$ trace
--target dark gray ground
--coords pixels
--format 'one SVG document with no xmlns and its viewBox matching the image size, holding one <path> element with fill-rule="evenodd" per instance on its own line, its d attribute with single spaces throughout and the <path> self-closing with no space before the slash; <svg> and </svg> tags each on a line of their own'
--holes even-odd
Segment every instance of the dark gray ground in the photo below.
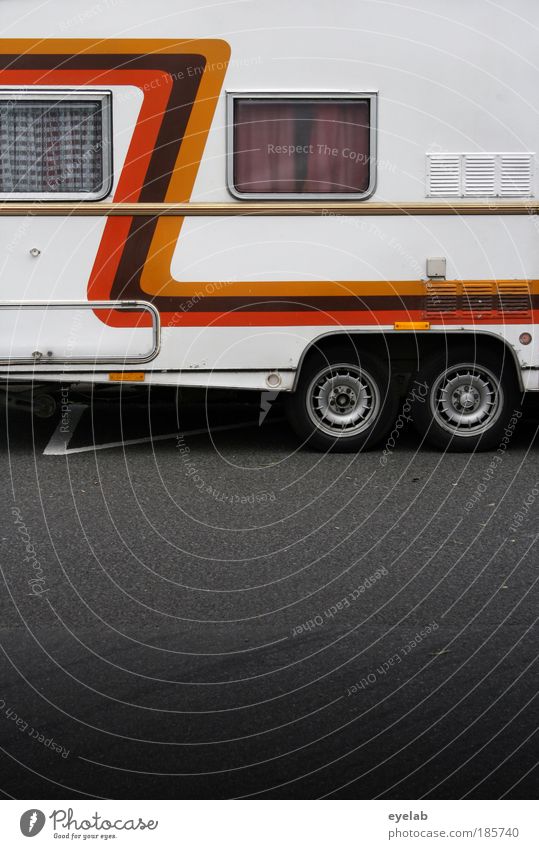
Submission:
<svg viewBox="0 0 539 849">
<path fill-rule="evenodd" d="M 260 429 L 258 403 L 188 403 L 176 413 L 173 395 L 162 394 L 150 412 L 144 396 L 128 405 L 110 401 L 84 413 L 69 448 L 209 427 L 211 434 L 57 456 L 42 454 L 59 420 L 38 421 L 12 410 L 0 430 L 2 466 L 2 613 L 0 667 L 1 787 L 5 795 L 21 798 L 125 797 L 129 798 L 256 797 L 532 798 L 537 788 L 537 631 L 537 553 L 539 474 L 536 410 L 528 409 L 504 454 L 443 455 L 421 446 L 412 432 L 402 433 L 385 467 L 381 463 L 382 448 L 354 456 L 301 452 L 276 403 Z M 245 421 L 256 422 L 230 431 L 215 428 Z M 515 526 L 514 515 L 528 498 L 528 506 Z M 372 585 L 350 595 L 374 574 Z"/>
</svg>

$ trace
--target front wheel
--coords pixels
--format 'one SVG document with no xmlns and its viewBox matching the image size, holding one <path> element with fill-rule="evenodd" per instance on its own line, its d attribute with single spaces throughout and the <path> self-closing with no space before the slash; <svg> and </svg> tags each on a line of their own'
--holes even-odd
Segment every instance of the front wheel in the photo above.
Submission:
<svg viewBox="0 0 539 849">
<path fill-rule="evenodd" d="M 427 441 L 443 450 L 467 452 L 489 449 L 501 443 L 508 425 L 514 415 L 516 424 L 521 414 L 516 408 L 518 393 L 516 380 L 507 357 L 485 354 L 470 355 L 469 351 L 463 350 L 447 355 L 440 355 L 423 366 L 416 376 L 416 384 L 421 391 L 416 394 L 413 420 L 416 428 Z"/>
<path fill-rule="evenodd" d="M 342 348 L 325 355 L 319 352 L 310 356 L 302 368 L 297 389 L 287 400 L 286 412 L 290 424 L 306 445 L 320 451 L 353 452 L 372 446 L 388 432 L 396 416 L 397 408 L 397 396 L 390 385 L 389 374 L 383 363 L 376 357 L 357 352 L 354 348 Z"/>
</svg>

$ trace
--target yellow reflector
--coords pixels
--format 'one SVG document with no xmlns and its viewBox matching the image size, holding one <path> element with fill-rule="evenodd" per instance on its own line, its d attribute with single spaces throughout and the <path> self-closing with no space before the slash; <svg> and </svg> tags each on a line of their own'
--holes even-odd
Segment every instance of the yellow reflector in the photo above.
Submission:
<svg viewBox="0 0 539 849">
<path fill-rule="evenodd" d="M 109 375 L 109 381 L 135 382 L 143 382 L 145 379 L 145 372 L 110 372 Z"/>
<path fill-rule="evenodd" d="M 430 322 L 426 321 L 413 321 L 409 322 L 403 321 L 398 321 L 394 323 L 394 330 L 430 330 Z"/>
</svg>

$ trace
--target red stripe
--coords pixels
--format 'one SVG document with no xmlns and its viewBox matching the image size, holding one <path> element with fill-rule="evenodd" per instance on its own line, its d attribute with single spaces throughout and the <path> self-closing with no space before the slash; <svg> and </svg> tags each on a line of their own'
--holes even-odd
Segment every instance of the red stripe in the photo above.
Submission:
<svg viewBox="0 0 539 849">
<path fill-rule="evenodd" d="M 238 310 L 225 313 L 161 313 L 162 326 L 324 326 L 328 325 L 343 326 L 350 325 L 371 327 L 392 325 L 397 321 L 425 321 L 423 311 L 379 311 L 375 313 L 362 311 L 348 311 L 326 312 L 317 311 L 279 312 L 246 312 Z M 532 322 L 523 322 L 522 318 L 505 317 L 498 322 L 492 320 L 468 321 L 464 323 L 462 319 L 447 320 L 443 322 L 432 322 L 436 326 L 480 326 L 486 324 L 495 324 L 499 326 L 525 324 L 539 324 L 539 311 L 534 311 Z"/>
</svg>

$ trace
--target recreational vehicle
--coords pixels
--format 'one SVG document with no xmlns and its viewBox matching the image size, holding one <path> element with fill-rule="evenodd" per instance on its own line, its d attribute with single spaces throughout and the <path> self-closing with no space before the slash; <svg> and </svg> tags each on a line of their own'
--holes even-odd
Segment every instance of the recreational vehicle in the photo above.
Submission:
<svg viewBox="0 0 539 849">
<path fill-rule="evenodd" d="M 524 392 L 539 391 L 539 227 L 535 167 L 539 120 L 539 73 L 537 67 L 537 12 L 534 0 L 492 6 L 487 0 L 410 0 L 262 1 L 195 3 L 178 0 L 54 0 L 2 0 L 0 14 L 0 378 L 8 403 L 33 402 L 43 413 L 59 386 L 81 383 L 246 389 L 284 394 L 291 423 L 304 442 L 320 450 L 357 451 L 382 439 L 409 398 L 410 420 L 431 443 L 443 449 L 469 451 L 498 444 Z"/>
</svg>

